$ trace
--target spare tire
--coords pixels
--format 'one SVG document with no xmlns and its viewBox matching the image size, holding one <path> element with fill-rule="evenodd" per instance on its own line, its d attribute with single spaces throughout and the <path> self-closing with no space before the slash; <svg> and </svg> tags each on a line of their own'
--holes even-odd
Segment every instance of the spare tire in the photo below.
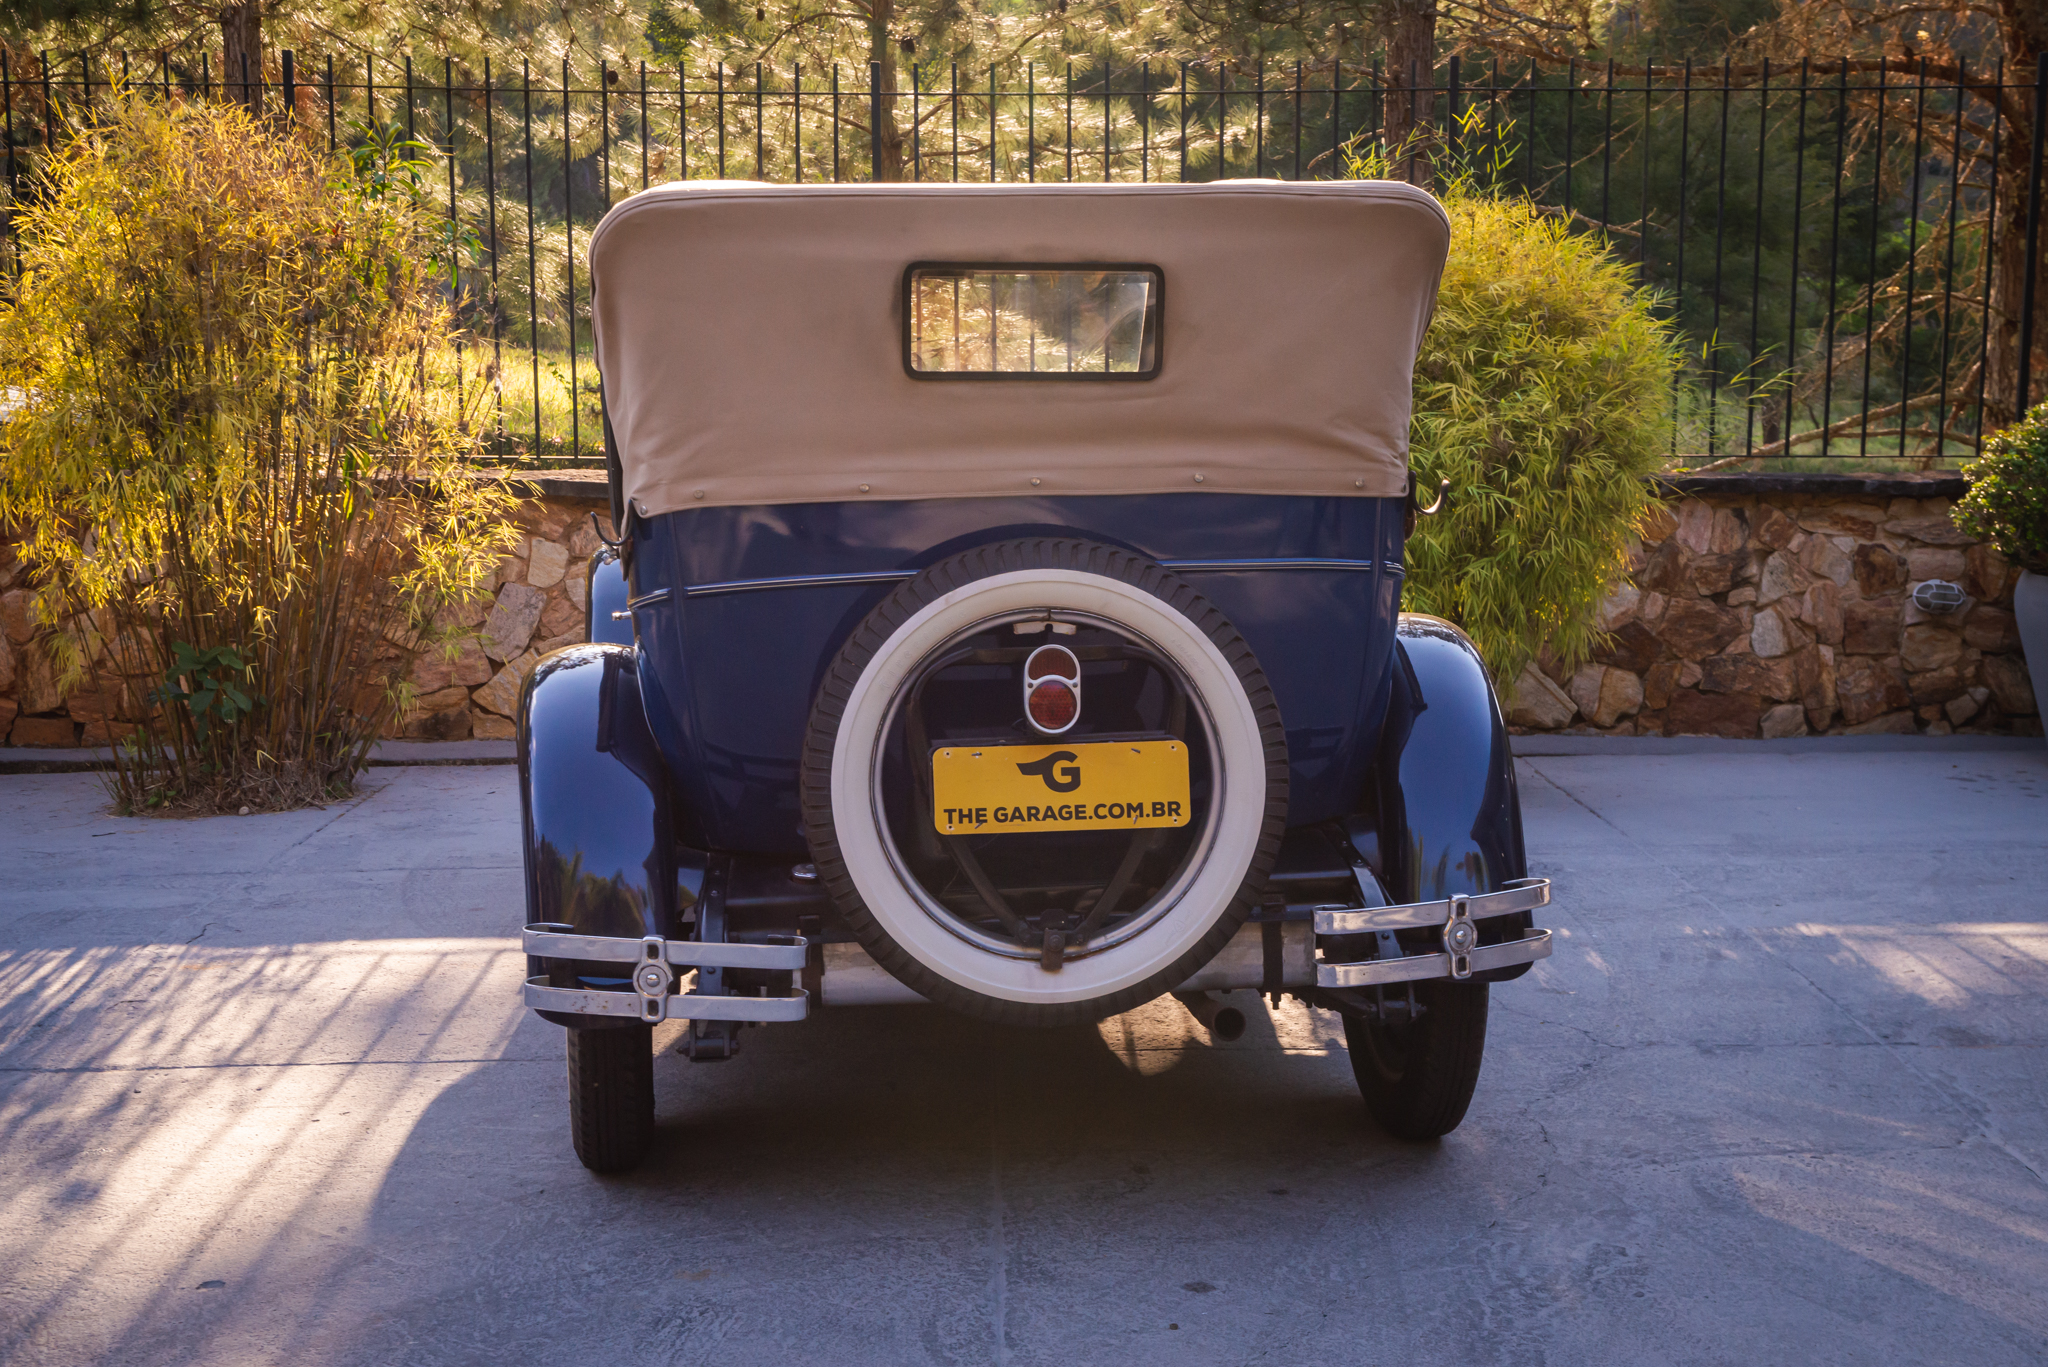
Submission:
<svg viewBox="0 0 2048 1367">
<path fill-rule="evenodd" d="M 1105 1018 L 1173 989 L 1222 949 L 1258 904 L 1281 842 L 1287 805 L 1288 759 L 1279 706 L 1247 642 L 1210 602 L 1155 561 L 1121 548 L 1083 540 L 1031 539 L 986 544 L 933 565 L 889 595 L 854 631 L 825 674 L 809 718 L 800 791 L 806 834 L 822 879 L 849 927 L 877 963 L 927 999 L 997 1023 L 1048 1025 Z M 1046 711 L 1022 692 L 1027 671 L 1072 678 L 1073 697 Z"/>
</svg>

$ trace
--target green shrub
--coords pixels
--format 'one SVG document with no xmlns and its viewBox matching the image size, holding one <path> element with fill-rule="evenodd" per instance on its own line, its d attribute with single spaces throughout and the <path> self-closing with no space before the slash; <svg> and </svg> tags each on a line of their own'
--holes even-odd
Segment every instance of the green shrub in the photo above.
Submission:
<svg viewBox="0 0 2048 1367">
<path fill-rule="evenodd" d="M 439 223 L 395 149 L 367 174 L 224 106 L 119 101 L 47 162 L 16 218 L 23 272 L 0 323 L 0 519 L 27 530 L 25 555 L 40 582 L 40 613 L 68 683 L 81 685 L 128 736 L 112 784 L 124 809 L 282 807 L 347 792 L 374 736 L 408 700 L 402 680 L 442 605 L 477 592 L 512 539 L 513 494 L 466 472 L 476 398 L 426 384 L 425 356 L 449 341 Z"/>
<path fill-rule="evenodd" d="M 1987 443 L 1980 458 L 1961 470 L 1970 482 L 1969 494 L 1953 509 L 1953 519 L 1960 530 L 1989 543 L 2010 561 L 2037 574 L 2048 574 L 2048 402 L 2031 409 L 2022 420 L 2002 430 Z"/>
<path fill-rule="evenodd" d="M 1660 468 L 1669 446 L 1670 385 L 1679 362 L 1678 345 L 1625 265 L 1598 241 L 1521 201 L 1482 191 L 1466 176 L 1440 195 L 1451 220 L 1451 244 L 1435 315 L 1418 359 L 1410 460 L 1425 502 L 1441 478 L 1450 480 L 1450 493 L 1439 515 L 1420 519 L 1408 544 L 1405 607 L 1446 617 L 1468 632 L 1505 688 L 1545 646 L 1572 668 L 1598 644 L 1597 607 L 1625 571 L 1627 545 L 1651 505 L 1645 478 Z M 1365 158 L 1352 164 L 1359 175 L 1382 169 Z"/>
</svg>

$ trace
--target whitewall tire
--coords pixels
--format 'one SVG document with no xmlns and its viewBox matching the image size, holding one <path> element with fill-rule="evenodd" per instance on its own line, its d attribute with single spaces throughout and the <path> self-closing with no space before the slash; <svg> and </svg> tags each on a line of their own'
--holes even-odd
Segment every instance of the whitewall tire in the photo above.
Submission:
<svg viewBox="0 0 2048 1367">
<path fill-rule="evenodd" d="M 803 781 L 804 819 L 820 872 L 850 927 L 877 962 L 926 997 L 985 1018 L 1020 1024 L 1054 1024 L 1111 1015 L 1172 989 L 1219 951 L 1257 905 L 1283 830 L 1287 792 L 1286 745 L 1276 702 L 1247 644 L 1214 606 L 1154 561 L 1114 547 L 1077 540 L 1034 539 L 983 546 L 935 565 L 893 593 L 854 631 L 821 685 L 807 736 Z M 1032 951 L 973 930 L 945 912 L 908 868 L 882 797 L 883 746 L 914 677 L 951 643 L 996 624 L 1045 618 L 1090 624 L 1136 643 L 1176 674 L 1192 704 L 1189 725 L 1202 727 L 1213 787 L 1185 857 L 1140 913 L 1050 971 Z"/>
</svg>

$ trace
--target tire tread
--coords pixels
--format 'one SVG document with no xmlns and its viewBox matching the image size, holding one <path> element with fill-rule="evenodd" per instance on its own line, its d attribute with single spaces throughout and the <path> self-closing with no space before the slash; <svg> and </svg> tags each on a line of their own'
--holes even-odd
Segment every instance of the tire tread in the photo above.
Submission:
<svg viewBox="0 0 2048 1367">
<path fill-rule="evenodd" d="M 1417 985 L 1417 996 L 1425 1011 L 1412 1029 L 1409 1057 L 1398 1081 L 1383 1077 L 1370 1054 L 1364 1032 L 1381 1028 L 1370 1021 L 1347 1015 L 1345 1023 L 1352 1067 L 1368 1110 L 1383 1130 L 1398 1138 L 1414 1141 L 1434 1140 L 1458 1128 L 1467 1113 L 1482 1066 L 1489 1000 L 1487 984 L 1433 981 Z"/>
<path fill-rule="evenodd" d="M 654 1114 L 651 1028 L 643 1024 L 596 1029 L 565 1030 L 572 1142 L 577 1156 L 586 1168 L 599 1173 L 622 1173 L 640 1164 L 651 1144 Z"/>
</svg>

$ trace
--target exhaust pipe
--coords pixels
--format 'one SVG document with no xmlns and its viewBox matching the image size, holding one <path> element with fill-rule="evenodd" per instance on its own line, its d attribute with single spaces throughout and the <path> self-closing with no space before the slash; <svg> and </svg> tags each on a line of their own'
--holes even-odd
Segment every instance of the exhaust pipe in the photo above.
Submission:
<svg viewBox="0 0 2048 1367">
<path fill-rule="evenodd" d="M 1210 1032 L 1212 1039 L 1218 1042 L 1231 1042 L 1241 1037 L 1246 1027 L 1246 1020 L 1242 1010 L 1219 1000 L 1220 994 L 1215 992 L 1191 992 L 1174 994 L 1191 1015 Z"/>
</svg>

